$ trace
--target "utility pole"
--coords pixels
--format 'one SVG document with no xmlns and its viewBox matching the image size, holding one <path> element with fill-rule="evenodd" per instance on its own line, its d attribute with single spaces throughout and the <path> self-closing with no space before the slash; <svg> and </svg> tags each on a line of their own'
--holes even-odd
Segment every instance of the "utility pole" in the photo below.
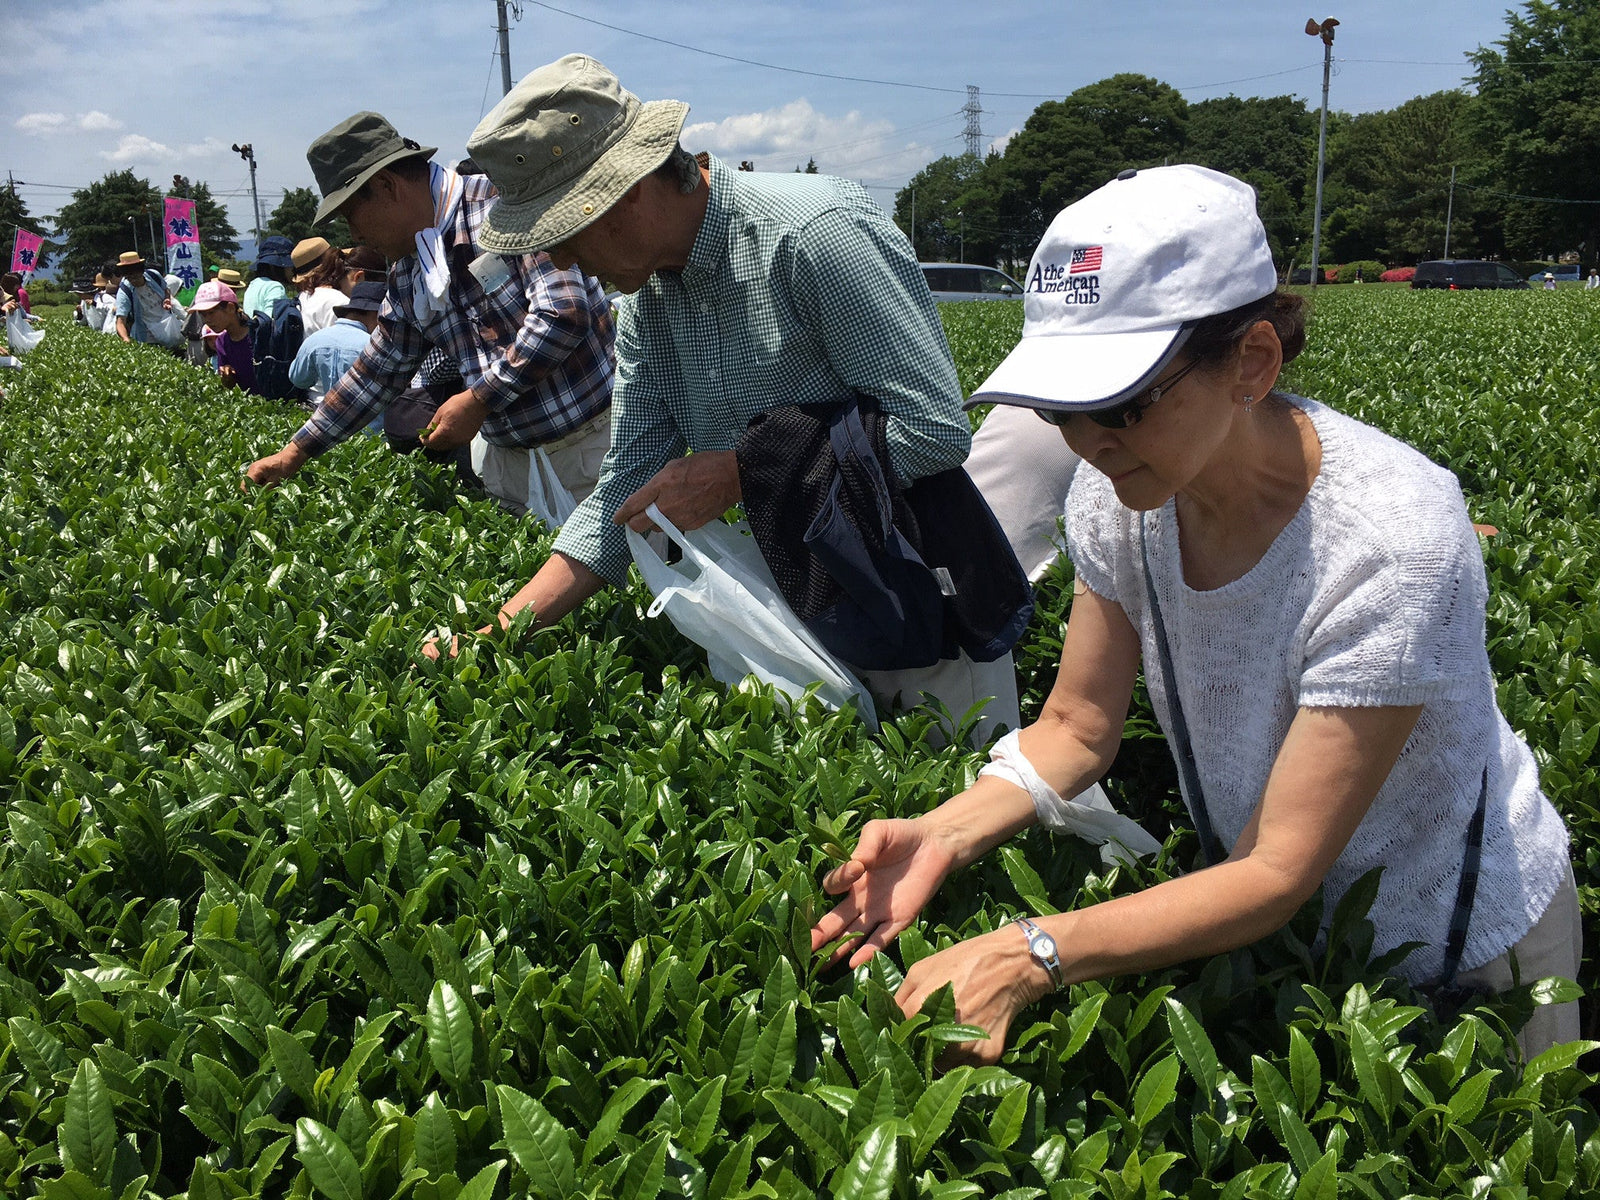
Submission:
<svg viewBox="0 0 1600 1200">
<path fill-rule="evenodd" d="M 1320 23 L 1309 18 L 1304 29 L 1308 36 L 1319 36 L 1324 44 L 1324 59 L 1321 116 L 1320 123 L 1311 266 L 1311 287 L 1316 287 L 1320 273 L 1320 230 L 1325 162 L 1326 135 L 1331 67 L 1331 51 L 1334 39 L 1334 29 L 1340 24 L 1337 19 L 1330 17 Z"/>
<path fill-rule="evenodd" d="M 914 186 L 910 190 L 910 207 L 911 217 L 909 233 L 914 258 L 916 258 L 915 240 L 916 218 L 915 220 L 916 208 L 915 190 Z"/>
<path fill-rule="evenodd" d="M 1444 243 L 1444 259 L 1448 260 L 1450 256 L 1449 252 L 1451 228 L 1453 213 L 1453 193 L 1456 174 L 1456 167 L 1452 166 L 1448 201 L 1447 206 L 1447 220 Z"/>
<path fill-rule="evenodd" d="M 512 80 L 509 56 L 509 31 L 507 15 L 507 0 L 496 0 L 498 17 L 498 33 L 503 90 L 503 94 L 509 93 L 512 87 Z"/>
<path fill-rule="evenodd" d="M 958 210 L 959 226 L 959 248 L 958 261 L 964 264 L 964 210 Z"/>
<path fill-rule="evenodd" d="M 256 178 L 256 162 L 252 144 L 247 143 L 242 145 L 235 143 L 231 149 L 249 164 L 254 220 L 254 236 L 258 246 L 261 240 L 261 217 Z"/>
</svg>

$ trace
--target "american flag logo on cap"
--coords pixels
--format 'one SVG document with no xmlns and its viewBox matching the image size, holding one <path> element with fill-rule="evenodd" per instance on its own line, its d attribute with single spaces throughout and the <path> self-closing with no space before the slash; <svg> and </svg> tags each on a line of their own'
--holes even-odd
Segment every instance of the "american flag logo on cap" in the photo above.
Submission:
<svg viewBox="0 0 1600 1200">
<path fill-rule="evenodd" d="M 1102 266 L 1102 258 L 1103 246 L 1093 246 L 1084 248 L 1074 249 L 1071 256 L 1069 275 L 1101 270 Z"/>
</svg>

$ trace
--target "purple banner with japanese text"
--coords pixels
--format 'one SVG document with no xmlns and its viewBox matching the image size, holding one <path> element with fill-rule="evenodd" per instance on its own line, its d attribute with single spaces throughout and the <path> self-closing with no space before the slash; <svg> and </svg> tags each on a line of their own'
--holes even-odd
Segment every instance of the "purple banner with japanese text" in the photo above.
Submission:
<svg viewBox="0 0 1600 1200">
<path fill-rule="evenodd" d="M 194 215 L 195 204 L 194 200 L 166 197 L 164 201 L 164 223 L 166 247 L 166 274 L 178 276 L 184 289 L 193 288 L 201 282 L 203 277 L 199 234 Z"/>
</svg>

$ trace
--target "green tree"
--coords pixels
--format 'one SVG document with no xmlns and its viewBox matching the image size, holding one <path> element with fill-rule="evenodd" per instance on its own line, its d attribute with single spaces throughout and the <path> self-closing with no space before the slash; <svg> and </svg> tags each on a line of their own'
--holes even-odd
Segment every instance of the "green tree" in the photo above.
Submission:
<svg viewBox="0 0 1600 1200">
<path fill-rule="evenodd" d="M 60 238 L 67 243 L 63 263 L 68 276 L 91 273 L 123 252 L 131 250 L 137 245 L 151 265 L 159 265 L 151 256 L 148 230 L 152 222 L 160 219 L 162 194 L 146 180 L 135 176 L 131 169 L 123 169 L 73 192 L 71 201 L 57 213 L 53 221 Z"/>
<path fill-rule="evenodd" d="M 1061 101 L 1042 102 L 1008 144 L 1002 161 L 997 214 L 1022 244 L 1032 247 L 1061 209 L 1113 178 L 1124 169 L 1159 165 L 1181 155 L 1186 142 L 1188 104 L 1173 87 L 1142 74 L 1122 73 L 1080 88 Z"/>
<path fill-rule="evenodd" d="M 348 226 L 342 215 L 323 225 L 315 225 L 313 219 L 320 204 L 320 196 L 310 187 L 286 188 L 281 201 L 268 216 L 265 233 L 282 235 L 295 242 L 316 236 L 325 237 L 333 246 L 346 247 L 352 244 Z"/>
<path fill-rule="evenodd" d="M 992 154 L 984 161 L 970 155 L 944 156 L 925 167 L 895 194 L 894 217 L 903 228 L 910 229 L 914 214 L 916 225 L 911 238 L 921 260 L 995 263 L 1010 247 L 1011 238 L 999 219 L 996 183 L 1001 158 Z"/>
<path fill-rule="evenodd" d="M 808 159 L 807 165 L 803 168 L 797 166 L 794 173 L 815 174 L 819 173 L 817 165 L 814 156 Z"/>
<path fill-rule="evenodd" d="M 1493 158 L 1503 192 L 1571 201 L 1600 201 L 1600 73 L 1593 64 L 1600 59 L 1600 3 L 1595 0 L 1531 0 L 1507 14 L 1507 34 L 1492 47 L 1480 47 L 1473 55 L 1481 137 Z M 1582 248 L 1591 262 L 1600 241 L 1600 203 L 1554 203 L 1506 199 L 1503 230 L 1510 250 L 1526 255 Z"/>
<path fill-rule="evenodd" d="M 1183 152 L 1184 160 L 1243 178 L 1258 190 L 1258 208 L 1275 256 L 1282 262 L 1295 255 L 1303 238 L 1308 252 L 1312 210 L 1307 194 L 1313 189 L 1318 117 L 1298 97 L 1242 98 L 1230 95 L 1188 105 L 1187 143 Z"/>
<path fill-rule="evenodd" d="M 47 238 L 40 249 L 37 266 L 41 270 L 48 266 L 51 253 L 57 247 L 49 238 L 49 232 L 38 219 L 30 215 L 26 203 L 16 192 L 14 187 L 0 189 L 0 250 L 5 254 L 5 268 L 9 267 L 14 232 L 18 227 Z"/>
<path fill-rule="evenodd" d="M 1443 254 L 1452 165 L 1457 168 L 1460 184 L 1470 184 L 1482 174 L 1481 156 L 1474 152 L 1470 115 L 1475 99 L 1462 91 L 1445 91 L 1411 99 L 1394 109 L 1341 118 L 1330 138 L 1324 198 L 1324 262 L 1332 263 L 1372 258 L 1397 265 Z M 1469 187 L 1457 188 L 1451 224 L 1451 253 L 1476 254 L 1486 249 L 1480 224 L 1493 226 L 1493 214 Z"/>
<path fill-rule="evenodd" d="M 230 221 L 226 208 L 216 201 L 207 183 L 200 181 L 191 181 L 180 175 L 174 175 L 169 195 L 195 201 L 195 217 L 201 239 L 202 250 L 208 262 L 218 259 L 231 259 L 239 253 L 238 232 Z"/>
</svg>

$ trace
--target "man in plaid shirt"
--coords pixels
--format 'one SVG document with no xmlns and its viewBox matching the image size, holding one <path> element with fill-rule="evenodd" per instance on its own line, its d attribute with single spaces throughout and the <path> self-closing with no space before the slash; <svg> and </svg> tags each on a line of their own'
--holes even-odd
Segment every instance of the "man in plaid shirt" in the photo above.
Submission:
<svg viewBox="0 0 1600 1200">
<path fill-rule="evenodd" d="M 578 499 L 591 491 L 610 440 L 613 321 L 599 282 L 574 269 L 559 270 L 543 252 L 507 257 L 485 252 L 478 238 L 497 194 L 486 176 L 457 174 L 428 161 L 434 150 L 402 138 L 376 113 L 361 113 L 314 141 L 307 155 L 324 196 L 317 221 L 344 213 L 357 240 L 381 251 L 391 260 L 386 299 L 371 343 L 284 448 L 247 468 L 250 482 L 271 485 L 295 473 L 306 461 L 363 429 L 406 389 L 422 361 L 437 347 L 455 361 L 466 387 L 443 402 L 423 437 L 426 448 L 440 453 L 465 445 L 481 429 L 487 446 L 482 474 L 490 492 L 518 511 L 528 503 L 530 476 L 538 484 L 545 474 L 530 470 L 531 454 L 545 454 L 561 484 Z"/>
<path fill-rule="evenodd" d="M 904 236 L 859 186 L 823 176 L 739 174 L 711 157 L 702 166 L 677 143 L 688 106 L 672 101 L 639 102 L 600 64 L 575 54 L 529 74 L 480 124 L 467 145 L 502 190 L 481 237 L 484 245 L 507 254 L 546 249 L 555 263 L 594 272 L 632 296 L 619 315 L 615 438 L 595 491 L 567 520 L 545 565 L 501 610 L 499 628 L 530 603 L 540 625 L 559 620 L 607 583 L 622 582 L 631 561 L 623 525 L 646 531 L 652 502 L 681 528 L 694 529 L 716 518 L 742 497 L 734 444 L 753 416 L 780 406 L 833 400 L 853 389 L 875 397 L 885 417 L 889 465 L 903 484 L 955 467 L 965 459 L 972 439 L 958 381 L 931 296 Z M 1013 661 L 1009 654 L 989 664 L 962 657 L 927 668 L 858 673 L 874 693 L 916 702 L 926 693 L 940 698 L 958 719 L 977 700 L 991 699 L 987 720 L 1019 725 Z"/>
</svg>

